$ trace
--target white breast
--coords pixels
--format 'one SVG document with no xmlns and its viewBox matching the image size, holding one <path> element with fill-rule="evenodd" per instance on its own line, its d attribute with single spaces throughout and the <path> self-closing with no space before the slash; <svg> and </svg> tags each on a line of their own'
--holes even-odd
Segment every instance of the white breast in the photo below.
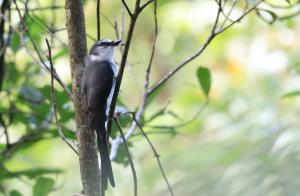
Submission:
<svg viewBox="0 0 300 196">
<path fill-rule="evenodd" d="M 114 73 L 113 84 L 112 83 L 112 88 L 109 95 L 107 102 L 107 107 L 106 112 L 107 116 L 109 115 L 109 111 L 113 96 L 113 95 L 115 88 L 118 71 L 117 72 L 117 67 L 115 63 L 112 63 L 110 64 L 112 69 Z"/>
</svg>

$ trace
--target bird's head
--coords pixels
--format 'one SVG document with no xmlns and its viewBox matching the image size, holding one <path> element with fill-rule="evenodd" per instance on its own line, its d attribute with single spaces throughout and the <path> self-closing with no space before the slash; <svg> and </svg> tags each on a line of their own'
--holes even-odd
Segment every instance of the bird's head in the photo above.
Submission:
<svg viewBox="0 0 300 196">
<path fill-rule="evenodd" d="M 100 39 L 102 40 L 97 40 L 92 47 L 89 52 L 89 55 L 92 59 L 114 61 L 114 47 L 119 46 L 122 40 L 114 41 L 107 39 Z"/>
</svg>

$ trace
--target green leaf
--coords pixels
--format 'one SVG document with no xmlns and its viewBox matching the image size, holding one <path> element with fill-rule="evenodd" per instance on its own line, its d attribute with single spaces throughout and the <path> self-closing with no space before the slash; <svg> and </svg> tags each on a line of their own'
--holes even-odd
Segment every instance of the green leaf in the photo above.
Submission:
<svg viewBox="0 0 300 196">
<path fill-rule="evenodd" d="M 15 171 L 8 172 L 4 170 L 0 170 L 0 178 L 1 180 L 6 179 L 13 178 L 19 176 L 25 176 L 32 179 L 40 176 L 46 174 L 54 174 L 61 173 L 62 171 L 58 169 L 40 168 L 36 168 L 38 169 L 31 169 L 27 170 Z"/>
<path fill-rule="evenodd" d="M 10 196 L 22 196 L 22 195 L 19 191 L 15 190 L 12 190 L 9 195 Z"/>
<path fill-rule="evenodd" d="M 288 98 L 298 96 L 300 96 L 300 90 L 295 90 L 297 91 L 293 91 L 285 94 L 280 98 Z"/>
<path fill-rule="evenodd" d="M 20 41 L 21 41 L 20 37 L 15 31 L 12 35 L 10 46 L 13 52 L 16 53 L 19 49 L 20 45 Z"/>
<path fill-rule="evenodd" d="M 129 161 L 128 156 L 126 151 L 125 146 L 124 144 L 121 144 L 119 148 L 118 153 L 115 159 L 114 158 L 114 162 L 121 164 L 126 167 L 127 166 L 129 165 Z M 132 145 L 132 143 L 128 141 L 127 142 L 127 143 L 129 147 L 129 149 Z"/>
<path fill-rule="evenodd" d="M 61 57 L 65 57 L 68 53 L 68 49 L 66 48 L 62 48 L 61 50 L 54 55 L 52 57 L 52 61 L 54 61 L 60 58 Z"/>
<path fill-rule="evenodd" d="M 33 196 L 47 196 L 48 194 L 52 189 L 54 185 L 54 181 L 51 178 L 41 177 L 36 181 L 36 183 L 33 188 Z"/>
<path fill-rule="evenodd" d="M 259 17 L 270 24 L 272 24 L 277 20 L 278 16 L 272 11 L 264 9 L 256 9 L 256 12 Z M 270 19 L 266 18 L 269 16 L 268 15 L 272 18 Z"/>
<path fill-rule="evenodd" d="M 291 4 L 290 0 L 286 0 L 286 1 L 290 6 Z"/>
<path fill-rule="evenodd" d="M 209 94 L 211 86 L 211 77 L 210 70 L 207 68 L 203 67 L 199 67 L 197 70 L 197 75 L 198 81 L 202 89 L 202 90 L 206 96 L 207 97 L 209 97 Z"/>
</svg>

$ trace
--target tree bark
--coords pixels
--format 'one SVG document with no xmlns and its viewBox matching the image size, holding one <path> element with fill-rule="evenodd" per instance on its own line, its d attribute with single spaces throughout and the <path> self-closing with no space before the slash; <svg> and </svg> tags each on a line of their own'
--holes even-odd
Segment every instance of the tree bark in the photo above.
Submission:
<svg viewBox="0 0 300 196">
<path fill-rule="evenodd" d="M 87 50 L 86 42 L 85 21 L 84 17 L 82 1 L 80 0 L 66 0 L 66 24 L 68 32 L 69 47 L 70 57 L 70 63 L 72 79 L 72 88 L 74 96 L 75 119 L 76 121 L 77 136 L 79 145 L 79 157 L 81 177 L 83 188 L 85 195 L 90 196 L 100 196 L 100 173 L 97 152 L 95 136 L 95 132 L 87 129 L 87 119 L 81 106 L 82 104 L 80 92 L 80 86 L 82 74 L 82 71 L 84 67 L 84 58 L 86 54 Z"/>
</svg>

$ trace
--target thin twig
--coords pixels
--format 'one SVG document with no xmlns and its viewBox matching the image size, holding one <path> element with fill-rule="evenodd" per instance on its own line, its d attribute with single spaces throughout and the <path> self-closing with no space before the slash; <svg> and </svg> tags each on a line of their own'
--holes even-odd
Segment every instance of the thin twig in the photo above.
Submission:
<svg viewBox="0 0 300 196">
<path fill-rule="evenodd" d="M 125 8 L 130 17 L 134 16 L 133 15 L 130 9 L 125 1 L 126 0 L 121 0 L 123 5 L 124 5 Z"/>
<path fill-rule="evenodd" d="M 226 15 L 224 12 L 224 16 L 225 18 L 223 22 L 220 27 L 220 29 L 222 29 L 226 23 L 228 21 L 232 22 L 234 21 L 230 19 L 230 16 L 232 12 L 233 11 L 235 6 L 236 6 L 237 2 L 237 0 L 234 0 L 230 9 Z"/>
<path fill-rule="evenodd" d="M 139 8 L 140 4 L 140 0 L 136 0 L 135 9 L 134 13 L 132 14 L 128 31 L 125 45 L 123 55 L 122 53 L 122 57 L 120 67 L 119 69 L 113 96 L 109 111 L 108 121 L 107 125 L 108 137 L 110 136 L 112 124 L 112 120 L 114 116 L 115 106 L 116 108 L 117 99 L 119 94 L 123 76 L 128 55 L 135 26 L 137 19 L 140 13 Z"/>
<path fill-rule="evenodd" d="M 148 5 L 154 1 L 156 0 L 149 0 L 144 4 L 140 7 L 140 9 L 141 11 L 148 6 Z"/>
<path fill-rule="evenodd" d="M 140 121 L 146 106 L 147 100 L 148 98 L 149 76 L 154 55 L 155 51 L 155 43 L 153 43 L 152 51 L 150 57 L 149 63 L 147 69 L 145 77 L 144 94 L 140 105 L 138 111 L 137 110 L 136 117 L 137 121 Z M 119 139 L 121 138 L 117 138 L 112 142 L 112 146 L 110 155 L 110 159 L 112 160 L 116 157 L 118 150 L 120 144 L 122 144 L 122 140 Z M 154 11 L 154 40 L 152 41 L 156 42 L 157 32 L 157 4 L 156 0 L 155 0 Z M 136 127 L 136 123 L 133 121 L 128 131 L 125 136 L 126 139 L 128 140 L 133 133 Z"/>
<path fill-rule="evenodd" d="M 27 8 L 27 10 L 32 12 L 37 11 L 42 11 L 53 10 L 60 9 L 64 9 L 64 6 L 48 6 L 44 7 L 39 7 L 31 8 Z M 26 8 L 20 8 L 21 11 L 26 10 Z M 12 8 L 12 10 L 17 10 L 16 8 Z"/>
<path fill-rule="evenodd" d="M 257 2 L 254 6 L 244 13 L 237 19 L 222 29 L 215 31 L 216 30 L 217 22 L 218 22 L 221 9 L 219 6 L 217 17 L 214 24 L 213 28 L 210 35 L 205 42 L 202 47 L 201 47 L 192 55 L 180 63 L 172 70 L 167 74 L 152 87 L 149 90 L 149 94 L 151 94 L 155 91 L 161 86 L 165 83 L 176 73 L 184 67 L 189 63 L 195 59 L 200 56 L 207 47 L 214 39 L 216 36 L 225 31 L 235 24 L 236 23 L 240 21 L 247 15 L 257 7 L 260 3 L 264 1 L 265 0 L 260 0 L 262 1 Z"/>
<path fill-rule="evenodd" d="M 20 20 L 20 21 L 24 28 L 25 32 L 27 35 L 30 41 L 31 42 L 34 49 L 34 50 L 39 58 L 40 61 L 44 68 L 50 73 L 51 71 L 50 69 L 45 63 L 42 56 L 29 31 L 27 25 L 24 20 L 24 19 L 21 14 L 21 12 L 16 2 L 16 0 L 13 0 L 17 10 Z M 73 95 L 72 93 L 64 83 L 56 72 L 55 68 L 53 71 L 54 75 L 54 77 L 57 81 L 62 87 L 67 94 L 72 101 L 73 99 Z"/>
<path fill-rule="evenodd" d="M 78 156 L 79 154 L 75 148 L 70 144 L 64 135 L 58 119 L 56 105 L 56 101 L 54 89 L 54 77 L 53 70 L 54 72 L 52 60 L 51 48 L 49 43 L 47 39 L 46 38 L 46 42 L 48 49 L 48 55 L 49 53 L 48 59 L 50 64 L 51 72 L 51 103 L 54 114 L 56 124 L 58 132 L 61 137 L 62 141 L 63 140 Z"/>
<path fill-rule="evenodd" d="M 139 129 L 147 141 L 153 152 L 159 166 L 160 170 L 161 173 L 168 187 L 168 189 L 170 193 L 171 196 L 174 196 L 174 194 L 171 186 L 166 176 L 165 172 L 163 168 L 160 160 L 160 156 L 157 152 L 154 146 L 151 141 L 147 135 L 143 130 L 141 126 L 137 120 L 136 121 L 135 114 L 133 113 L 131 113 L 135 122 L 137 125 Z"/>
<path fill-rule="evenodd" d="M 134 183 L 134 196 L 137 196 L 137 177 L 136 172 L 132 158 L 130 154 L 129 148 L 127 143 L 123 132 L 119 122 L 118 122 L 117 118 L 114 118 L 114 119 L 119 130 L 121 135 L 122 139 L 124 142 L 125 149 L 128 157 L 130 166 L 132 171 Z"/>
<path fill-rule="evenodd" d="M 122 40 L 123 39 L 124 29 L 124 20 L 125 14 L 124 5 L 122 5 L 121 8 L 121 20 L 120 31 L 119 29 L 117 19 L 115 19 L 114 24 L 115 33 L 118 40 Z M 137 78 L 136 79 L 136 74 L 133 73 L 132 69 L 132 65 L 128 63 L 127 65 L 126 65 L 131 76 L 135 84 L 138 91 L 139 93 L 140 91 L 140 90 Z M 122 43 L 119 47 L 121 55 L 122 54 L 123 54 L 124 49 Z"/>
<path fill-rule="evenodd" d="M 100 0 L 97 0 L 97 7 L 96 11 L 97 15 L 97 39 L 100 40 L 101 34 L 101 30 L 100 23 L 101 22 L 100 18 L 101 20 L 100 15 L 101 17 L 100 10 Z"/>
<path fill-rule="evenodd" d="M 148 92 L 150 76 L 151 68 L 153 63 L 154 53 L 155 55 L 156 44 L 158 32 L 158 28 L 157 11 L 157 0 L 154 0 L 154 11 L 153 9 L 154 15 L 154 31 L 152 49 L 148 66 L 146 71 L 145 82 L 145 87 L 144 85 L 145 92 L 146 97 L 148 93 Z"/>
<path fill-rule="evenodd" d="M 190 124 L 196 120 L 199 116 L 199 115 L 203 113 L 204 109 L 208 106 L 209 102 L 209 99 L 207 99 L 192 118 L 181 123 L 169 126 L 162 125 L 164 126 L 158 125 L 148 125 L 148 127 L 158 129 L 166 129 L 179 128 L 184 127 Z"/>
<path fill-rule="evenodd" d="M 266 0 L 261 0 L 254 5 L 248 10 L 244 12 L 241 16 L 228 25 L 222 29 L 220 29 L 217 33 L 216 31 L 216 35 L 218 35 L 225 31 L 231 27 L 235 24 L 239 22 L 246 16 L 251 12 L 256 9 L 258 5 L 265 1 Z"/>
<path fill-rule="evenodd" d="M 30 12 L 26 12 L 28 17 L 29 17 L 31 21 L 35 23 L 38 27 L 50 35 L 63 45 L 66 48 L 70 47 L 56 35 L 54 34 L 56 33 L 53 33 L 52 29 L 43 23 L 44 22 L 39 21 L 38 22 L 39 18 L 35 16 L 37 18 L 35 18 L 30 14 L 28 13 Z"/>
</svg>

